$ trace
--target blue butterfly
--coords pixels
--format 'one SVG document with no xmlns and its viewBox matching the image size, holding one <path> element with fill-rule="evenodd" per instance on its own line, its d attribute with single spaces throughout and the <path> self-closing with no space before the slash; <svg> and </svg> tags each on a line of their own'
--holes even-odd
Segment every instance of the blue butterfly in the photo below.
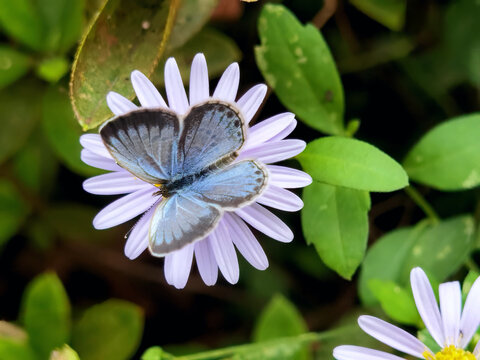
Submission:
<svg viewBox="0 0 480 360">
<path fill-rule="evenodd" d="M 249 160 L 234 162 L 245 141 L 246 126 L 241 114 L 232 104 L 211 100 L 195 106 L 183 117 L 166 109 L 140 109 L 115 118 L 105 123 L 99 131 L 105 145 L 118 164 L 138 178 L 156 186 L 162 198 L 156 209 L 151 221 L 149 233 L 149 249 L 154 256 L 163 256 L 201 239 L 213 230 L 225 211 L 231 211 L 251 203 L 262 193 L 267 184 L 267 171 L 264 166 L 255 161 Z"/>
</svg>

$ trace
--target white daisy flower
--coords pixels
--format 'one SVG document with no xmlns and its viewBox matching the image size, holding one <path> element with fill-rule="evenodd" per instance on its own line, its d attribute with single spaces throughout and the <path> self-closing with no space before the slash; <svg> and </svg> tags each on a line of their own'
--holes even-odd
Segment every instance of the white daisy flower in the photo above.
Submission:
<svg viewBox="0 0 480 360">
<path fill-rule="evenodd" d="M 421 268 L 414 268 L 411 272 L 411 283 L 413 294 L 418 311 L 428 331 L 441 349 L 436 354 L 418 339 L 407 332 L 378 318 L 370 316 L 360 316 L 358 322 L 361 328 L 371 336 L 399 351 L 419 359 L 434 360 L 478 360 L 480 356 L 480 341 L 472 352 L 465 350 L 480 324 L 480 277 L 475 281 L 468 295 L 462 312 L 462 295 L 459 281 L 442 283 L 439 288 L 440 309 L 437 303 L 433 290 L 425 273 Z M 342 345 L 334 349 L 333 354 L 337 360 L 403 360 L 400 357 L 384 352 L 357 346 Z"/>
<path fill-rule="evenodd" d="M 167 282 L 177 288 L 183 288 L 188 280 L 194 255 L 201 276 L 206 285 L 216 284 L 219 269 L 227 281 L 233 284 L 239 280 L 239 268 L 235 247 L 251 265 L 260 270 L 268 268 L 268 260 L 262 248 L 247 224 L 274 239 L 283 242 L 291 242 L 294 234 L 281 220 L 262 205 L 286 211 L 299 211 L 303 206 L 302 199 L 285 188 L 299 188 L 309 185 L 312 181 L 309 175 L 299 170 L 271 164 L 293 157 L 303 151 L 306 142 L 299 140 L 283 140 L 292 132 L 296 125 L 294 114 L 286 112 L 269 118 L 249 128 L 244 145 L 237 160 L 252 159 L 267 165 L 268 173 L 268 186 L 254 203 L 231 212 L 225 212 L 214 231 L 203 239 L 165 256 L 164 272 Z M 150 221 L 161 198 L 157 187 L 134 177 L 131 173 L 117 165 L 98 134 L 86 134 L 81 137 L 80 141 L 84 148 L 81 154 L 82 160 L 88 165 L 112 172 L 87 179 L 83 184 L 85 191 L 95 194 L 106 195 L 128 194 L 113 202 L 98 213 L 93 222 L 95 229 L 107 229 L 144 214 L 130 232 L 125 247 L 125 255 L 133 260 L 148 248 L 148 238 Z M 131 81 L 142 108 L 167 108 L 181 115 L 189 111 L 190 107 L 210 99 L 216 99 L 232 104 L 241 112 L 247 124 L 251 121 L 265 97 L 267 88 L 264 84 L 255 85 L 236 101 L 239 81 L 239 66 L 235 62 L 225 70 L 212 95 L 210 95 L 207 66 L 204 54 L 197 54 L 192 63 L 188 98 L 185 91 L 178 67 L 173 58 L 168 59 L 165 66 L 165 85 L 168 105 L 153 84 L 139 71 L 132 71 Z M 111 91 L 107 96 L 107 103 L 116 117 L 138 109 L 135 104 L 117 93 Z"/>
</svg>

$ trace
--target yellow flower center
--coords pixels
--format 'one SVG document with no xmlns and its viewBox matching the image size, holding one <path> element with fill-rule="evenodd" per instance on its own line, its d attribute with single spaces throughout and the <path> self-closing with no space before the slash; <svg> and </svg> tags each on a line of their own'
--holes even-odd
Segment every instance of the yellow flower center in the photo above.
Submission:
<svg viewBox="0 0 480 360">
<path fill-rule="evenodd" d="M 434 355 L 427 351 L 426 350 L 423 354 L 426 360 L 476 360 L 476 357 L 471 353 L 462 349 L 457 348 L 453 345 L 450 345 Z"/>
</svg>

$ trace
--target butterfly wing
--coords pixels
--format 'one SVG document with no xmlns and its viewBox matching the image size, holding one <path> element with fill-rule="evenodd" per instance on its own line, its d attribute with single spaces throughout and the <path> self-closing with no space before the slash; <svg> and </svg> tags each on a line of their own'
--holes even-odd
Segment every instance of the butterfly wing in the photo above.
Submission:
<svg viewBox="0 0 480 360">
<path fill-rule="evenodd" d="M 267 173 L 264 167 L 253 161 L 245 160 L 215 171 L 197 180 L 171 197 L 163 200 L 156 210 L 150 224 L 149 245 L 150 252 L 155 256 L 162 256 L 203 238 L 214 229 L 225 210 L 232 210 L 250 203 L 262 193 L 267 183 Z"/>
<path fill-rule="evenodd" d="M 175 114 L 163 109 L 142 109 L 115 118 L 104 124 L 100 130 L 100 134 L 105 145 L 113 157 L 119 165 L 144 181 L 154 184 L 166 182 L 176 173 L 177 161 L 177 146 L 179 135 L 179 120 Z"/>
<path fill-rule="evenodd" d="M 179 171 L 183 176 L 196 173 L 219 161 L 230 162 L 236 157 L 235 152 L 240 149 L 245 140 L 245 123 L 240 114 L 239 110 L 230 104 L 217 101 L 211 101 L 193 107 L 183 122 L 183 126 L 178 146 L 179 162 Z"/>
</svg>

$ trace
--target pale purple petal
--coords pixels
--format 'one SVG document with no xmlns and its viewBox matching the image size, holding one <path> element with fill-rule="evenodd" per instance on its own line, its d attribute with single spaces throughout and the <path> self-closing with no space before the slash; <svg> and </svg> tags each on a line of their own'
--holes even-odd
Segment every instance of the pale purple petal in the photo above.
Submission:
<svg viewBox="0 0 480 360">
<path fill-rule="evenodd" d="M 174 286 L 178 289 L 184 288 L 188 280 L 191 269 L 193 257 L 194 244 L 189 244 L 183 248 L 172 253 L 166 256 L 164 270 L 166 279 L 169 284 Z"/>
<path fill-rule="evenodd" d="M 302 171 L 292 168 L 275 165 L 269 165 L 267 166 L 269 173 L 269 183 L 276 186 L 286 188 L 299 188 L 307 186 L 312 183 L 312 179 L 310 175 Z"/>
<path fill-rule="evenodd" d="M 151 189 L 151 185 L 135 177 L 130 173 L 126 171 L 118 171 L 91 177 L 83 182 L 83 186 L 84 190 L 90 193 L 100 195 L 110 195 L 125 194 L 148 188 Z"/>
<path fill-rule="evenodd" d="M 255 159 L 265 164 L 278 162 L 295 156 L 302 152 L 306 148 L 306 144 L 303 140 L 289 139 L 275 142 L 269 142 L 258 145 L 242 152 L 238 158 L 238 160 L 247 159 Z"/>
<path fill-rule="evenodd" d="M 233 242 L 239 251 L 252 266 L 260 270 L 265 270 L 269 265 L 267 257 L 261 246 L 247 225 L 234 213 L 225 213 L 223 218 L 227 225 Z"/>
<path fill-rule="evenodd" d="M 112 91 L 107 94 L 106 101 L 107 99 L 107 104 L 111 111 L 117 116 L 119 116 L 139 108 L 132 102 L 121 95 Z"/>
<path fill-rule="evenodd" d="M 143 107 L 152 108 L 169 108 L 161 95 L 157 89 L 153 84 L 144 74 L 137 70 L 134 70 L 131 74 L 131 81 L 136 94 L 138 99 L 140 103 Z"/>
<path fill-rule="evenodd" d="M 125 255 L 131 260 L 136 258 L 148 248 L 149 244 L 149 234 L 150 222 L 153 215 L 156 209 L 156 206 L 152 206 L 139 220 L 134 226 L 128 236 L 125 246 L 124 251 Z"/>
<path fill-rule="evenodd" d="M 240 76 L 239 67 L 237 63 L 232 63 L 224 72 L 221 77 L 215 89 L 214 93 L 212 97 L 218 99 L 229 102 L 234 102 L 237 94 L 239 84 L 239 80 Z"/>
<path fill-rule="evenodd" d="M 267 86 L 264 84 L 259 84 L 254 86 L 245 93 L 237 102 L 238 106 L 242 112 L 244 119 L 247 124 L 251 121 L 264 99 L 267 91 Z"/>
<path fill-rule="evenodd" d="M 88 165 L 94 167 L 105 170 L 114 171 L 126 171 L 116 164 L 113 158 L 107 158 L 96 154 L 84 148 L 81 152 L 81 160 Z"/>
<path fill-rule="evenodd" d="M 333 351 L 333 355 L 335 359 L 340 360 L 404 360 L 404 359 L 394 355 L 385 352 L 362 347 L 357 346 L 345 345 L 336 347 Z"/>
<path fill-rule="evenodd" d="M 290 191 L 284 189 L 273 185 L 269 185 L 262 194 L 261 196 L 256 199 L 257 202 L 264 205 L 281 210 L 291 212 L 298 211 L 303 208 L 303 201 L 296 195 Z"/>
<path fill-rule="evenodd" d="M 387 322 L 372 316 L 360 316 L 358 320 L 359 325 L 362 329 L 364 331 L 371 336 L 395 349 L 407 354 L 420 358 L 424 358 L 422 354 L 426 351 L 430 351 L 422 342 L 412 335 L 405 331 Z"/>
<path fill-rule="evenodd" d="M 474 349 L 473 354 L 474 355 L 475 355 L 478 360 L 480 353 L 480 341 L 478 341 Z"/>
<path fill-rule="evenodd" d="M 190 97 L 190 106 L 193 106 L 209 98 L 209 85 L 208 70 L 206 60 L 204 54 L 198 53 L 194 58 L 192 63 L 190 77 L 189 95 Z"/>
<path fill-rule="evenodd" d="M 423 270 L 419 267 L 412 269 L 410 278 L 411 282 L 412 290 L 418 311 L 426 327 L 439 346 L 443 348 L 445 343 L 445 340 L 443 332 L 443 326 L 441 317 L 433 290 L 427 277 Z"/>
<path fill-rule="evenodd" d="M 164 74 L 166 92 L 170 108 L 174 111 L 181 115 L 183 115 L 188 110 L 189 106 L 188 100 L 179 70 L 176 62 L 174 58 L 169 58 L 166 63 L 165 68 L 165 76 Z"/>
<path fill-rule="evenodd" d="M 159 196 L 153 196 L 155 189 L 152 185 L 152 187 L 129 194 L 111 203 L 97 214 L 93 221 L 93 226 L 97 229 L 104 229 L 112 227 L 125 222 L 145 212 L 159 200 Z"/>
<path fill-rule="evenodd" d="M 210 244 L 210 238 L 208 237 L 204 239 L 195 243 L 195 255 L 198 269 L 201 276 L 203 280 L 206 285 L 211 286 L 215 285 L 218 277 L 218 266 Z"/>
<path fill-rule="evenodd" d="M 80 144 L 86 149 L 96 154 L 107 158 L 112 159 L 112 157 L 105 146 L 99 134 L 85 134 L 80 137 Z"/>
<path fill-rule="evenodd" d="M 460 283 L 456 281 L 457 282 L 452 282 L 444 283 L 439 286 L 439 293 L 440 307 L 445 337 L 446 345 L 452 345 L 457 346 L 457 342 L 459 334 L 461 312 L 462 298 Z"/>
<path fill-rule="evenodd" d="M 226 280 L 232 284 L 237 283 L 239 278 L 239 268 L 237 256 L 227 228 L 225 228 L 225 224 L 223 218 L 218 224 L 216 229 L 209 235 L 210 243 L 212 250 L 219 268 Z"/>
<path fill-rule="evenodd" d="M 252 226 L 266 235 L 276 240 L 283 242 L 291 242 L 294 236 L 290 228 L 271 212 L 260 205 L 254 203 L 250 205 L 236 210 L 235 213 Z"/>
<path fill-rule="evenodd" d="M 473 284 L 465 302 L 464 309 L 461 317 L 460 330 L 463 335 L 463 337 L 459 339 L 460 345 L 463 348 L 467 346 L 478 327 L 480 322 L 480 276 Z"/>
<path fill-rule="evenodd" d="M 280 133 L 287 128 L 288 128 L 291 123 L 295 122 L 294 113 L 282 113 L 264 120 L 248 129 L 248 135 L 243 150 L 245 150 L 258 144 L 263 143 L 271 139 L 275 136 Z"/>
<path fill-rule="evenodd" d="M 287 128 L 286 128 L 276 135 L 269 140 L 270 142 L 274 142 L 282 140 L 293 132 L 297 125 L 297 121 L 295 120 L 293 120 L 288 126 Z"/>
</svg>

